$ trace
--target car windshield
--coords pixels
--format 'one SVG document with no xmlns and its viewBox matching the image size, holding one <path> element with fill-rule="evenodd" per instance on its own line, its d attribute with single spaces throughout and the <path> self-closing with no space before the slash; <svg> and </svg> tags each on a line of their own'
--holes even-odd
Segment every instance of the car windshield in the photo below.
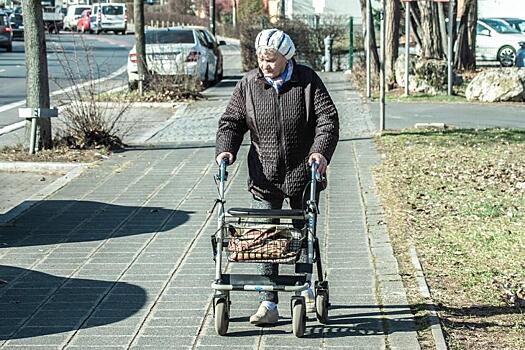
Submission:
<svg viewBox="0 0 525 350">
<path fill-rule="evenodd" d="M 517 21 L 512 21 L 511 24 L 517 29 L 523 32 L 525 32 L 525 21 L 515 20 Z"/>
<path fill-rule="evenodd" d="M 0 13 L 0 25 L 3 25 L 1 26 L 5 25 L 5 17 L 3 13 Z"/>
<path fill-rule="evenodd" d="M 507 34 L 514 33 L 512 34 L 518 33 L 520 32 L 505 23 L 500 21 L 494 20 L 485 19 L 483 21 L 499 33 L 503 34 Z"/>
<path fill-rule="evenodd" d="M 103 6 L 102 9 L 102 13 L 105 15 L 122 15 L 124 11 L 124 7 L 122 6 Z"/>
<path fill-rule="evenodd" d="M 148 31 L 145 33 L 146 37 L 146 43 L 170 43 L 187 44 L 191 44 L 195 43 L 193 32 L 192 30 L 154 30 L 152 31 Z"/>
<path fill-rule="evenodd" d="M 82 14 L 84 10 L 91 9 L 89 8 L 76 8 L 74 14 L 76 15 L 80 15 Z"/>
</svg>

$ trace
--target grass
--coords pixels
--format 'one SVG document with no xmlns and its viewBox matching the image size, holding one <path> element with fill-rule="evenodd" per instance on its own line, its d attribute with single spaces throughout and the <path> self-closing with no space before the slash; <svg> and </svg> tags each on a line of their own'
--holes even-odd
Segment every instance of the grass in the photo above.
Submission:
<svg viewBox="0 0 525 350">
<path fill-rule="evenodd" d="M 442 94 L 434 95 L 423 93 L 418 93 L 412 92 L 409 96 L 404 95 L 404 89 L 397 88 L 393 90 L 387 91 L 385 95 L 385 100 L 388 102 L 415 102 L 422 103 L 420 102 L 449 103 L 457 103 L 468 102 L 464 95 L 458 94 L 452 95 Z M 373 92 L 372 97 L 373 100 L 378 101 L 379 99 L 379 92 Z"/>
<path fill-rule="evenodd" d="M 525 151 L 525 131 L 493 129 L 489 130 L 459 130 L 425 131 L 414 130 L 386 133 L 376 141 L 384 159 L 376 174 L 381 198 L 387 214 L 389 229 L 416 315 L 422 319 L 426 315 L 424 301 L 418 294 L 408 254 L 408 247 L 414 244 L 422 262 L 434 301 L 438 308 L 450 349 L 510 349 L 525 348 L 525 259 L 525 163 L 522 158 Z"/>
</svg>

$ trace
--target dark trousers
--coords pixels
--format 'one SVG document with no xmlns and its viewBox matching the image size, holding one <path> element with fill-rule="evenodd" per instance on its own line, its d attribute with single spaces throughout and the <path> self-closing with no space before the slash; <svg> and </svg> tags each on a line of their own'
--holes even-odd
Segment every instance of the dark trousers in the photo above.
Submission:
<svg viewBox="0 0 525 350">
<path fill-rule="evenodd" d="M 275 199 L 267 200 L 253 196 L 251 207 L 255 209 L 282 209 L 284 199 Z M 279 268 L 279 264 L 269 263 L 257 263 L 257 269 L 260 275 L 264 276 L 273 277 L 278 275 Z M 306 208 L 306 202 L 309 198 L 309 190 L 303 204 L 302 196 L 289 198 L 290 209 L 302 209 Z M 268 301 L 278 303 L 278 292 L 263 291 L 259 293 L 259 302 Z M 275 224 L 279 223 L 279 219 L 265 219 L 265 223 Z M 297 222 L 293 224 L 298 228 L 302 228 L 302 225 L 298 226 Z M 316 199 L 318 204 L 319 196 L 319 192 Z"/>
</svg>

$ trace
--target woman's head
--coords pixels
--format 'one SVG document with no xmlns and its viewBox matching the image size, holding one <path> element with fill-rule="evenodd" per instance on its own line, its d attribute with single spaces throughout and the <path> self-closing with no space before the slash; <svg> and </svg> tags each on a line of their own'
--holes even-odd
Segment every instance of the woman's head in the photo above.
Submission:
<svg viewBox="0 0 525 350">
<path fill-rule="evenodd" d="M 274 78 L 280 75 L 284 70 L 288 60 L 292 58 L 295 52 L 295 47 L 293 42 L 287 34 L 277 29 L 267 29 L 260 32 L 257 36 L 255 43 L 255 45 L 258 62 L 259 67 L 265 76 L 270 78 Z"/>
</svg>

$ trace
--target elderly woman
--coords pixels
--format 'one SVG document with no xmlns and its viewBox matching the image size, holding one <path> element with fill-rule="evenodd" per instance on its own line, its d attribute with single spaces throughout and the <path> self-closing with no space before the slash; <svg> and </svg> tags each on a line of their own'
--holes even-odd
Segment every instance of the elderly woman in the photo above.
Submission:
<svg viewBox="0 0 525 350">
<path fill-rule="evenodd" d="M 298 64 L 293 58 L 295 51 L 294 43 L 285 32 L 275 29 L 267 29 L 260 32 L 256 38 L 255 45 L 258 63 L 258 68 L 248 72 L 236 86 L 225 112 L 220 119 L 216 139 L 216 163 L 227 157 L 232 164 L 235 160 L 245 133 L 250 131 L 251 143 L 248 155 L 248 168 L 249 172 L 248 189 L 253 198 L 252 207 L 263 209 L 281 209 L 285 198 L 289 198 L 289 204 L 292 209 L 301 209 L 303 205 L 303 191 L 308 182 L 308 165 L 315 161 L 319 164 L 318 171 L 323 176 L 335 150 L 339 135 L 338 114 L 333 102 L 320 78 L 311 68 Z M 259 298 L 261 302 L 257 312 L 250 317 L 250 323 L 258 325 L 275 323 L 278 319 L 277 303 L 278 297 L 276 292 L 261 292 Z M 269 263 L 259 264 L 259 270 L 262 275 L 274 276 L 278 274 L 278 265 Z M 313 300 L 312 292 L 305 299 Z"/>
</svg>

